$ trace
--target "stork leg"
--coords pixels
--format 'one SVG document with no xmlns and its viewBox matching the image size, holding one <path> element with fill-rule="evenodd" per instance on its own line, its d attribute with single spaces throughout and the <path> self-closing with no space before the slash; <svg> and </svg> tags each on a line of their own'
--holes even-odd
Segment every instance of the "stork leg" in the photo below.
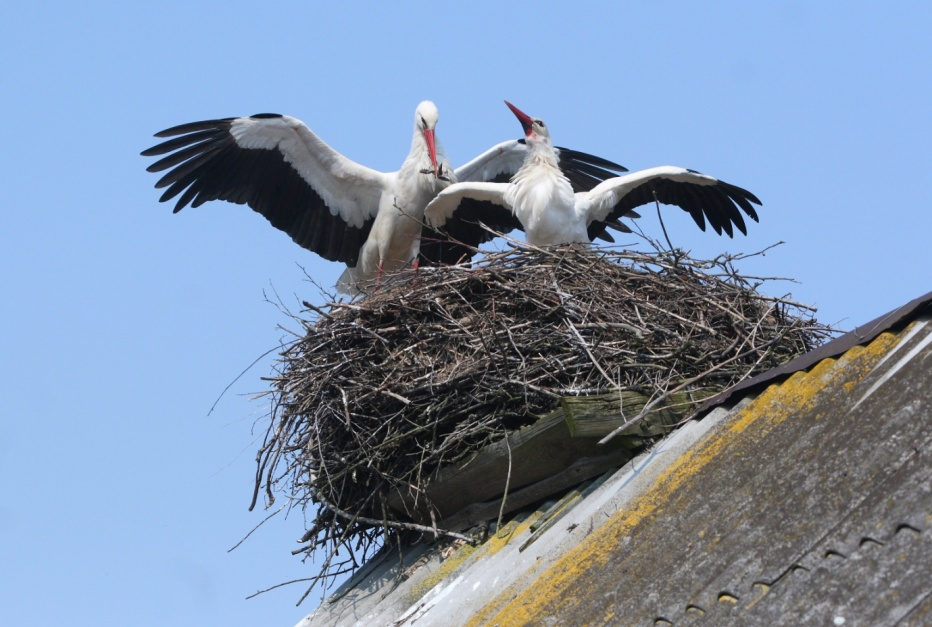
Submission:
<svg viewBox="0 0 932 627">
<path fill-rule="evenodd" d="M 373 293 L 378 293 L 380 289 L 381 285 L 381 281 L 383 273 L 383 261 L 384 260 L 380 259 L 377 270 L 376 284 Z"/>
<path fill-rule="evenodd" d="M 412 264 L 413 272 L 413 276 L 411 282 L 412 287 L 418 283 L 419 277 L 419 259 L 416 258 Z"/>
</svg>

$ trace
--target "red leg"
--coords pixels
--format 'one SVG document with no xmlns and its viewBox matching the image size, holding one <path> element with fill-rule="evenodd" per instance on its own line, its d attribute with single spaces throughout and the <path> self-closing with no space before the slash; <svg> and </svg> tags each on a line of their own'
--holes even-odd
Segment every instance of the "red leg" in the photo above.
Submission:
<svg viewBox="0 0 932 627">
<path fill-rule="evenodd" d="M 419 277 L 418 271 L 419 269 L 419 259 L 415 259 L 413 263 L 413 272 L 414 270 L 412 281 L 412 285 L 416 285 L 418 281 Z"/>
</svg>

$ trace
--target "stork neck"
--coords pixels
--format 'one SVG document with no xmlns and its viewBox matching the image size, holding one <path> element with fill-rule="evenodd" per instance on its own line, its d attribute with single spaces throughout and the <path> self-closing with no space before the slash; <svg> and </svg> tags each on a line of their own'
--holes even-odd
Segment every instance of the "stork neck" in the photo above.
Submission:
<svg viewBox="0 0 932 627">
<path fill-rule="evenodd" d="M 408 155 L 405 162 L 418 169 L 423 169 L 431 167 L 431 163 L 426 139 L 420 130 L 416 129 L 412 139 L 411 147 Z M 435 146 L 438 163 L 442 162 L 444 155 L 443 150 L 439 142 L 435 140 Z"/>
<path fill-rule="evenodd" d="M 528 142 L 529 152 L 521 169 L 533 169 L 542 166 L 548 166 L 554 168 L 558 168 L 559 159 L 556 151 L 550 143 L 545 141 L 539 141 L 537 142 Z"/>
<path fill-rule="evenodd" d="M 399 179 L 407 185 L 414 185 L 408 189 L 408 194 L 418 194 L 425 193 L 429 196 L 424 200 L 424 204 L 452 182 L 455 182 L 455 177 L 450 164 L 439 142 L 435 140 L 435 146 L 437 162 L 445 178 L 441 180 L 434 176 L 427 144 L 422 132 L 416 128 L 413 138 L 410 151 L 399 171 Z"/>
<path fill-rule="evenodd" d="M 422 154 L 427 155 L 427 144 L 422 131 L 416 125 L 412 138 L 411 147 L 409 153 L 409 158 L 417 157 Z"/>
</svg>

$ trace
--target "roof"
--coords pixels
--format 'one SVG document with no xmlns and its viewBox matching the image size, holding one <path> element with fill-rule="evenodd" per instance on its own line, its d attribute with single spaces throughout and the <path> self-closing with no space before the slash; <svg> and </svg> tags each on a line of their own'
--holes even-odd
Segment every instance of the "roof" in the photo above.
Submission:
<svg viewBox="0 0 932 627">
<path fill-rule="evenodd" d="M 932 466 L 929 462 L 932 428 L 932 292 L 796 360 L 720 396 L 704 415 L 671 434 L 651 451 L 552 502 L 517 516 L 479 545 L 414 546 L 398 554 L 385 551 L 298 625 L 503 625 L 626 624 L 638 625 L 727 624 L 932 624 Z"/>
</svg>

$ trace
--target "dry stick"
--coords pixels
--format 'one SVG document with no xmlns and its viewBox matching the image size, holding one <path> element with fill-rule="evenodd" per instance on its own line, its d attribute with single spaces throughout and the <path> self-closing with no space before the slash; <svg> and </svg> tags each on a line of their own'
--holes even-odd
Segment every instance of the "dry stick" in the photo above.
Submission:
<svg viewBox="0 0 932 627">
<path fill-rule="evenodd" d="M 431 519 L 431 528 L 433 532 L 435 542 L 438 538 L 438 530 L 435 511 L 433 507 L 429 507 L 429 512 Z"/>
<path fill-rule="evenodd" d="M 574 333 L 579 340 L 581 345 L 598 371 L 599 371 L 612 387 L 613 389 L 618 387 L 616 382 L 608 375 L 588 348 L 588 346 L 576 328 L 568 318 L 564 318 L 564 320 L 568 326 Z"/>
<path fill-rule="evenodd" d="M 746 355 L 752 351 L 748 351 L 734 356 L 723 362 L 699 374 L 684 381 L 679 385 L 659 396 L 655 399 L 645 404 L 639 414 L 614 430 L 597 443 L 604 444 L 608 442 L 621 432 L 625 428 L 641 419 L 655 407 L 660 402 L 677 392 L 697 381 L 720 369 L 724 366 Z M 777 341 L 774 340 L 765 344 L 764 347 Z"/>
<path fill-rule="evenodd" d="M 506 481 L 502 501 L 496 526 L 496 530 L 501 530 L 501 525 L 509 491 L 511 475 L 512 473 L 512 451 L 510 446 L 510 442 L 507 436 L 504 438 L 508 454 L 508 470 L 506 476 Z"/>
<path fill-rule="evenodd" d="M 264 524 L 270 519 L 274 516 L 281 512 L 286 506 L 282 505 L 281 507 L 267 516 L 251 530 L 232 547 L 228 549 L 228 553 L 231 552 L 237 548 L 248 538 Z"/>
<path fill-rule="evenodd" d="M 380 390 L 381 393 L 396 399 L 406 405 L 410 405 L 412 402 L 411 400 L 404 397 L 388 390 Z"/>
<path fill-rule="evenodd" d="M 257 592 L 245 598 L 249 599 L 282 586 L 310 580 L 311 584 L 297 602 L 295 606 L 299 606 L 310 593 L 319 581 L 338 576 L 338 575 L 351 570 L 349 568 L 335 572 L 330 570 L 330 565 L 338 550 L 340 545 L 344 544 L 346 537 L 346 531 L 336 543 L 335 541 L 335 546 L 328 554 L 321 569 L 316 576 L 309 578 L 301 578 L 278 584 Z M 345 565 L 351 560 L 353 563 L 353 571 L 356 565 L 352 550 L 350 550 L 350 560 L 345 560 L 339 563 L 338 566 Z"/>
<path fill-rule="evenodd" d="M 247 511 L 252 511 L 256 505 L 266 465 L 270 461 L 269 454 L 273 455 L 273 460 L 278 458 L 269 452 L 273 447 L 278 438 L 274 438 L 271 442 L 269 439 L 274 430 L 275 422 L 271 420 L 265 436 L 263 444 L 260 448 L 257 454 L 257 466 L 253 494 Z M 280 399 L 273 403 L 272 413 L 280 411 Z"/>
<path fill-rule="evenodd" d="M 669 238 L 662 218 L 659 200 L 657 196 L 656 190 L 652 190 L 652 192 L 655 202 L 656 209 L 659 221 L 661 225 L 663 234 L 666 241 L 669 247 L 669 250 L 672 255 L 674 249 L 672 243 Z"/>
<path fill-rule="evenodd" d="M 344 416 L 346 425 L 349 427 L 351 423 L 351 415 L 348 404 L 348 399 L 347 395 L 345 391 L 341 386 L 337 385 L 337 389 L 340 391 L 343 405 Z"/>
<path fill-rule="evenodd" d="M 261 360 L 268 355 L 273 352 L 281 349 L 281 346 L 270 349 L 259 356 L 240 373 L 227 385 L 214 402 L 208 412 L 209 417 L 227 391 L 254 366 Z"/>
<path fill-rule="evenodd" d="M 762 250 L 751 253 L 741 253 L 730 256 L 730 260 L 741 260 L 757 256 L 765 256 L 767 251 L 778 246 L 786 244 L 784 241 L 780 241 L 766 247 Z"/>
<path fill-rule="evenodd" d="M 334 319 L 329 313 L 307 301 L 302 301 L 302 305 L 308 309 L 313 311 L 317 313 L 321 316 L 331 321 Z"/>
<path fill-rule="evenodd" d="M 296 583 L 310 581 L 315 583 L 326 576 L 321 574 L 313 577 L 296 579 L 280 583 L 258 591 L 246 597 L 246 599 L 251 599 L 269 591 L 282 587 Z M 310 591 L 310 588 L 301 599 L 302 601 Z M 300 600 L 299 602 L 295 605 L 300 605 Z M 312 590 L 313 585 L 311 587 Z"/>
<path fill-rule="evenodd" d="M 351 514 L 336 507 L 317 494 L 317 498 L 326 507 L 334 513 L 350 523 L 361 523 L 376 526 L 385 524 L 389 527 L 399 529 L 446 536 L 462 540 L 471 544 L 475 541 L 468 536 L 458 533 L 424 525 L 394 521 L 385 521 Z"/>
</svg>

